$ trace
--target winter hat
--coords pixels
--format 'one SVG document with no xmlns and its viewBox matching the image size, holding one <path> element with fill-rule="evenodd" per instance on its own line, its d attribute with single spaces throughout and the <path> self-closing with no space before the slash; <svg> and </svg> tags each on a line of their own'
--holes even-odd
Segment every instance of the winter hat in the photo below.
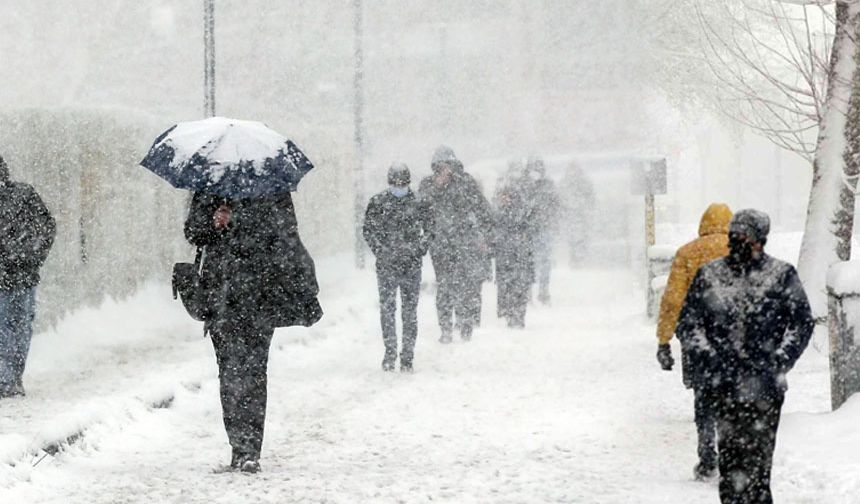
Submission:
<svg viewBox="0 0 860 504">
<path fill-rule="evenodd" d="M 0 182 L 4 182 L 9 180 L 9 174 L 8 167 L 5 161 L 1 155 L 0 158 Z"/>
<path fill-rule="evenodd" d="M 744 234 L 751 238 L 758 243 L 765 244 L 767 240 L 767 236 L 770 230 L 770 220 L 768 215 L 761 211 L 753 209 L 744 209 L 735 213 L 730 223 L 729 230 L 729 234 Z"/>
<path fill-rule="evenodd" d="M 431 169 L 432 167 L 435 171 L 439 165 L 446 164 L 454 165 L 455 166 L 460 164 L 460 162 L 451 148 L 442 144 L 434 152 L 431 162 Z"/>
<path fill-rule="evenodd" d="M 408 185 L 411 181 L 411 176 L 408 167 L 405 163 L 393 163 L 389 169 L 387 179 L 389 185 L 396 185 L 401 186 Z"/>
</svg>

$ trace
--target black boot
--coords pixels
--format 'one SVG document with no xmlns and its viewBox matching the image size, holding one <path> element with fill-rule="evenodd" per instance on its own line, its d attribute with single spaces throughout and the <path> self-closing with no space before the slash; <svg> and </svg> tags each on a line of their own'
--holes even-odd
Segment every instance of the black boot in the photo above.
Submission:
<svg viewBox="0 0 860 504">
<path fill-rule="evenodd" d="M 470 341 L 472 336 L 473 328 L 471 325 L 463 325 L 460 330 L 461 334 L 461 339 L 465 342 L 466 342 Z"/>
<path fill-rule="evenodd" d="M 451 331 L 450 329 L 448 330 L 442 330 L 442 332 L 439 339 L 439 342 L 445 344 L 451 343 L 453 340 Z"/>
</svg>

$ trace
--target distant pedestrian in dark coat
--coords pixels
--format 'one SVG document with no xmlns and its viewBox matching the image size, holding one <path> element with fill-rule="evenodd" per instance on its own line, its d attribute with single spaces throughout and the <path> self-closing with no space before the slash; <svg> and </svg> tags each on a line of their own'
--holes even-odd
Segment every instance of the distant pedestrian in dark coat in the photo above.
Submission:
<svg viewBox="0 0 860 504">
<path fill-rule="evenodd" d="M 317 299 L 318 288 L 313 261 L 300 240 L 293 204 L 289 192 L 255 199 L 233 200 L 196 192 L 185 227 L 188 242 L 203 249 L 202 281 L 207 293 L 208 319 L 205 326 L 213 342 L 218 363 L 224 423 L 232 449 L 231 467 L 247 472 L 258 472 L 264 428 L 267 394 L 267 361 L 274 328 L 294 325 L 311 326 L 323 315 Z"/>
<path fill-rule="evenodd" d="M 31 185 L 10 181 L 7 163 L 0 156 L 0 398 L 24 396 L 23 375 L 32 337 L 32 325 L 35 314 L 35 292 L 40 280 L 39 271 L 47 257 L 55 237 L 55 221 L 40 197 Z"/>
<path fill-rule="evenodd" d="M 714 390 L 713 399 L 716 403 L 720 478 L 720 495 L 723 503 L 771 503 L 770 477 L 777 430 L 787 384 L 786 376 L 806 347 L 814 329 L 814 321 L 805 292 L 794 267 L 765 254 L 763 249 L 770 226 L 768 215 L 755 210 L 741 210 L 733 216 L 729 230 L 729 255 L 699 268 L 687 295 L 675 332 L 690 357 L 694 380 Z"/>
<path fill-rule="evenodd" d="M 495 211 L 495 238 L 493 247 L 496 267 L 497 301 L 497 315 L 506 319 L 509 327 L 524 328 L 526 311 L 530 296 L 530 290 L 535 278 L 534 245 L 537 227 L 535 219 L 535 207 L 528 202 L 526 190 L 519 182 L 502 187 L 497 196 L 497 207 Z"/>
<path fill-rule="evenodd" d="M 481 286 L 491 273 L 490 243 L 493 223 L 491 209 L 476 180 L 463 170 L 463 166 L 449 147 L 443 146 L 436 149 L 431 164 L 433 175 L 422 180 L 419 189 L 419 198 L 429 204 L 432 223 L 432 240 L 430 246 L 430 253 L 437 280 L 436 305 L 441 332 L 440 343 L 451 343 L 455 316 L 463 341 L 471 340 L 473 328 L 480 323 L 481 309 Z"/>
<path fill-rule="evenodd" d="M 526 167 L 527 199 L 533 208 L 531 214 L 534 224 L 534 259 L 536 278 L 538 285 L 537 299 L 540 303 L 548 305 L 551 301 L 549 286 L 551 276 L 554 239 L 558 231 L 558 225 L 561 209 L 561 204 L 558 192 L 552 179 L 547 176 L 545 164 L 539 156 L 529 159 Z"/>
<path fill-rule="evenodd" d="M 562 231 L 567 237 L 570 249 L 570 259 L 572 267 L 580 265 L 585 259 L 591 246 L 594 223 L 594 213 L 597 202 L 592 181 L 577 164 L 572 163 L 560 184 L 560 195 L 563 206 Z"/>
<path fill-rule="evenodd" d="M 379 293 L 381 322 L 385 352 L 382 364 L 383 371 L 390 371 L 394 369 L 398 346 L 396 330 L 396 300 L 398 289 L 400 290 L 403 339 L 400 357 L 400 368 L 402 372 L 412 372 L 414 349 L 417 336 L 417 308 L 420 290 L 422 258 L 429 248 L 431 223 L 427 204 L 418 200 L 409 187 L 411 179 L 408 167 L 404 164 L 395 164 L 389 169 L 388 178 L 389 188 L 373 197 L 367 206 L 363 230 L 363 235 L 376 258 L 376 268 Z"/>
</svg>

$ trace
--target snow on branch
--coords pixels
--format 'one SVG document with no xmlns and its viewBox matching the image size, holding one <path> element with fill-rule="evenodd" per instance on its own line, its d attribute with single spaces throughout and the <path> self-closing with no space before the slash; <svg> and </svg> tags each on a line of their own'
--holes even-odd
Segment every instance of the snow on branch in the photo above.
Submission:
<svg viewBox="0 0 860 504">
<path fill-rule="evenodd" d="M 815 152 L 817 133 L 823 114 L 829 75 L 834 18 L 830 2 L 767 0 L 693 0 L 694 16 L 699 32 L 699 44 L 704 57 L 704 62 L 713 80 L 712 86 L 720 109 L 734 120 L 764 136 L 780 147 L 794 152 L 811 161 Z"/>
</svg>

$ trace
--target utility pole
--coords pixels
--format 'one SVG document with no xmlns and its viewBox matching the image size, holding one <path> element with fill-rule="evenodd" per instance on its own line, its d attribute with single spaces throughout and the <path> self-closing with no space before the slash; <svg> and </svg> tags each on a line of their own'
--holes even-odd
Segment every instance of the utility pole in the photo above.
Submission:
<svg viewBox="0 0 860 504">
<path fill-rule="evenodd" d="M 354 14 L 354 45 L 355 49 L 354 58 L 354 139 L 357 159 L 353 173 L 354 191 L 355 195 L 354 204 L 354 222 L 356 265 L 359 269 L 365 268 L 365 248 L 362 235 L 363 213 L 365 201 L 364 181 L 365 147 L 364 129 L 363 60 L 363 11 L 362 0 L 353 0 Z"/>
<path fill-rule="evenodd" d="M 215 50 L 214 27 L 215 23 L 214 16 L 214 0 L 204 0 L 204 113 L 205 117 L 215 117 Z"/>
</svg>

